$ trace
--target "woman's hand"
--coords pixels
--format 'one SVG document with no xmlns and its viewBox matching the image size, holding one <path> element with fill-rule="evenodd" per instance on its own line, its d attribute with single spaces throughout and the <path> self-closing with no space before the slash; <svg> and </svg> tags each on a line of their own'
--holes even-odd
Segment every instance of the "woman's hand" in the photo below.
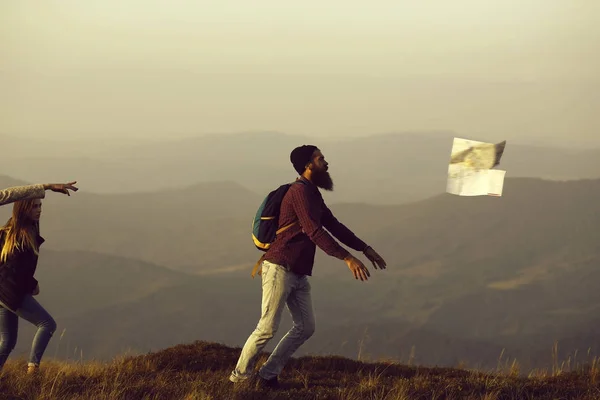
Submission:
<svg viewBox="0 0 600 400">
<path fill-rule="evenodd" d="M 34 289 L 32 293 L 32 296 L 35 296 L 39 294 L 40 293 L 39 282 Z"/>
<path fill-rule="evenodd" d="M 72 182 L 60 184 L 44 184 L 43 186 L 45 190 L 51 190 L 55 192 L 66 194 L 66 195 L 70 196 L 70 194 L 69 190 L 75 192 L 79 189 L 75 186 L 74 185 L 78 182 L 74 181 Z"/>
</svg>

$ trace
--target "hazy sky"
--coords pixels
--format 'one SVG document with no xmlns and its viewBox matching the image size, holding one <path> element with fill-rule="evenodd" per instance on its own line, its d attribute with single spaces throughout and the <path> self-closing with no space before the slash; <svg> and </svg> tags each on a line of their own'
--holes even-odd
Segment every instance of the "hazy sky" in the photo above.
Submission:
<svg viewBox="0 0 600 400">
<path fill-rule="evenodd" d="M 206 133 L 265 130 L 325 136 L 358 135 L 414 129 L 450 129 L 475 138 L 480 134 L 510 137 L 568 136 L 580 141 L 600 142 L 600 0 L 404 0 L 382 1 L 318 0 L 287 1 L 275 0 L 162 1 L 144 0 L 73 0 L 51 1 L 5 0 L 0 4 L 0 133 L 28 136 L 82 137 L 105 134 L 138 137 L 188 136 Z"/>
</svg>

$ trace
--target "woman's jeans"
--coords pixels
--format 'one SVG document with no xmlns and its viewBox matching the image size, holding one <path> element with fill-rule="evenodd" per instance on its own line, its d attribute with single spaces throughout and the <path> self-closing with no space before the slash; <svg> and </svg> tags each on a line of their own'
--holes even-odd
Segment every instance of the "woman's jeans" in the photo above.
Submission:
<svg viewBox="0 0 600 400">
<path fill-rule="evenodd" d="M 9 310 L 0 302 L 0 369 L 4 365 L 9 355 L 16 345 L 18 330 L 18 321 L 20 317 L 35 325 L 38 329 L 33 340 L 29 361 L 30 364 L 39 365 L 42 357 L 52 336 L 56 329 L 56 323 L 50 315 L 31 295 L 27 295 L 24 300 L 21 307 L 15 312 Z"/>
</svg>

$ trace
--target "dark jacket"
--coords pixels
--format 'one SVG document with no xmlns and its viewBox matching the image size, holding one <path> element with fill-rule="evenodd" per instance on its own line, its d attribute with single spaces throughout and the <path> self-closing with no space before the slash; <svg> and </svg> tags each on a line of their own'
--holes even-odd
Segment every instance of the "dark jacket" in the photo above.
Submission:
<svg viewBox="0 0 600 400">
<path fill-rule="evenodd" d="M 33 249 L 16 250 L 4 263 L 0 262 L 0 302 L 4 304 L 10 309 L 14 311 L 20 308 L 26 295 L 31 294 L 34 290 L 38 283 L 34 276 L 37 266 L 38 257 L 33 250 Z M 0 248 L 4 245 L 5 232 L 0 230 Z M 37 238 L 38 249 L 44 241 L 44 240 L 38 233 Z"/>
</svg>

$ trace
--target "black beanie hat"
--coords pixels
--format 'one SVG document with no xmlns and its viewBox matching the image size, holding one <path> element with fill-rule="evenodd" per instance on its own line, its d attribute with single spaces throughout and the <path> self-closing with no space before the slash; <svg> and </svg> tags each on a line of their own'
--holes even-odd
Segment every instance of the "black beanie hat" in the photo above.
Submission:
<svg viewBox="0 0 600 400">
<path fill-rule="evenodd" d="M 298 174 L 301 175 L 304 173 L 307 164 L 312 161 L 312 155 L 318 148 L 313 145 L 302 145 L 304 146 L 297 147 L 291 152 L 290 156 L 290 160 Z"/>
</svg>

